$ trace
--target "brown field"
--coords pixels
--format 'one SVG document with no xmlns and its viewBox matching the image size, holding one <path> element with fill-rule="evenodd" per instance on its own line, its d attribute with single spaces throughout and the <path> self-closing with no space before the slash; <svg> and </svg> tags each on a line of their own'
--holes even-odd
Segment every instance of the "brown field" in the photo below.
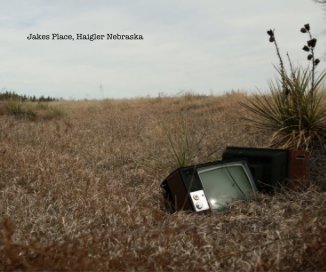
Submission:
<svg viewBox="0 0 326 272">
<path fill-rule="evenodd" d="M 159 185 L 164 178 L 178 166 L 171 147 L 171 142 L 179 155 L 185 151 L 185 163 L 205 162 L 221 158 L 222 152 L 227 145 L 262 147 L 269 144 L 270 134 L 258 133 L 242 119 L 249 114 L 237 102 L 245 100 L 245 94 L 236 93 L 217 97 L 208 97 L 191 95 L 175 98 L 168 97 L 125 100 L 88 101 L 70 102 L 52 102 L 66 113 L 58 118 L 29 120 L 4 114 L 0 115 L 0 270 L 32 270 L 52 271 L 56 270 L 165 271 L 277 271 L 317 271 L 326 270 L 326 185 L 325 154 L 312 156 L 310 186 L 302 192 L 282 191 L 273 196 L 259 195 L 256 201 L 234 203 L 225 213 L 199 214 L 179 212 L 170 215 L 165 208 Z M 184 148 L 185 136 L 189 145 Z"/>
</svg>

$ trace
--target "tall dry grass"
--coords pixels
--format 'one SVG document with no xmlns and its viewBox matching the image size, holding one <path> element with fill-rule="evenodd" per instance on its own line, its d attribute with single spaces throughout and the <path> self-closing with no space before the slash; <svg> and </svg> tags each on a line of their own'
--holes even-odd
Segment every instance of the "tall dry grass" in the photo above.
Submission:
<svg viewBox="0 0 326 272">
<path fill-rule="evenodd" d="M 325 270 L 326 218 L 325 193 L 317 186 L 325 182 L 324 160 L 316 156 L 312 160 L 312 184 L 309 190 L 297 193 L 285 191 L 272 196 L 260 195 L 257 201 L 248 203 L 235 203 L 223 214 L 198 214 L 182 212 L 169 214 L 165 208 L 159 186 L 164 177 L 179 164 L 174 157 L 169 138 L 178 139 L 179 128 L 182 123 L 193 142 L 189 141 L 192 152 L 187 158 L 187 163 L 203 162 L 220 158 L 225 145 L 267 146 L 270 135 L 259 134 L 241 120 L 249 114 L 239 104 L 245 97 L 241 93 L 218 97 L 187 96 L 176 98 L 166 98 L 72 102 L 59 102 L 67 115 L 59 119 L 31 121 L 4 115 L 0 115 L 0 210 L 1 214 L 0 255 L 0 270 L 56 270 L 171 271 L 236 270 L 240 271 L 283 270 Z"/>
</svg>

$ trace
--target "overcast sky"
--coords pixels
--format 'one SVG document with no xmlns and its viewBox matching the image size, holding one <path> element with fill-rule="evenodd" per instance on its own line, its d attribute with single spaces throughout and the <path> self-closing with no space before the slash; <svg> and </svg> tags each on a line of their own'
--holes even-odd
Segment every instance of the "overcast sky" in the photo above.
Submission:
<svg viewBox="0 0 326 272">
<path fill-rule="evenodd" d="M 310 0 L 249 0 L 245 1 L 197 0 L 56 0 L 6 1 L 0 0 L 0 90 L 11 90 L 22 94 L 80 99 L 89 98 L 120 98 L 146 96 L 156 96 L 160 93 L 171 95 L 190 91 L 201 94 L 219 94 L 233 90 L 255 91 L 267 89 L 268 81 L 276 76 L 273 65 L 278 63 L 273 44 L 269 43 L 266 30 L 273 28 L 283 56 L 289 52 L 295 64 L 307 65 L 306 54 L 301 49 L 308 37 L 298 31 L 306 23 L 310 23 L 313 35 L 318 39 L 316 56 L 323 58 L 326 50 L 326 13 L 321 6 Z M 102 40 L 92 41 L 76 39 L 76 34 L 94 34 L 137 34 L 143 36 L 144 40 Z M 76 40 L 52 40 L 52 33 L 72 35 Z M 50 40 L 28 40 L 27 35 L 32 34 L 50 35 Z M 325 69 L 325 56 L 318 68 L 320 70 Z"/>
</svg>

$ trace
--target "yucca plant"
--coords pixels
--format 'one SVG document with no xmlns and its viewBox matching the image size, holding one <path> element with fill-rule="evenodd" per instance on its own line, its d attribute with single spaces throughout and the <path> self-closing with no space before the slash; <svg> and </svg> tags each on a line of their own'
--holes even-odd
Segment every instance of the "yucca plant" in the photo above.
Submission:
<svg viewBox="0 0 326 272">
<path fill-rule="evenodd" d="M 279 67 L 275 67 L 280 78 L 275 81 L 271 81 L 269 85 L 270 94 L 258 94 L 241 104 L 250 111 L 254 115 L 250 118 L 246 118 L 255 126 L 261 130 L 268 130 L 272 132 L 271 147 L 289 148 L 311 150 L 317 148 L 326 148 L 326 110 L 325 99 L 321 92 L 326 75 L 325 71 L 317 75 L 316 68 L 320 61 L 315 58 L 314 51 L 317 40 L 311 36 L 309 23 L 301 29 L 301 32 L 310 34 L 310 39 L 302 50 L 309 52 L 307 59 L 311 61 L 311 65 L 306 68 L 294 68 L 288 54 L 287 53 L 290 68 L 290 72 L 286 71 L 275 37 L 274 30 L 267 31 L 270 42 L 274 43 L 278 57 L 280 62 Z"/>
</svg>

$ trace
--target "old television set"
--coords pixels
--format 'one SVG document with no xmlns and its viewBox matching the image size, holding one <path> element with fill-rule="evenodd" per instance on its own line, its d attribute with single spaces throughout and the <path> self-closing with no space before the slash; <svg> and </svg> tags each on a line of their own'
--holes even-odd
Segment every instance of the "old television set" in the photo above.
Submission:
<svg viewBox="0 0 326 272">
<path fill-rule="evenodd" d="M 280 184 L 285 184 L 288 177 L 288 151 L 280 149 L 255 148 L 239 147 L 229 146 L 224 150 L 222 157 L 223 160 L 234 159 L 239 159 L 246 160 L 253 176 L 256 185 L 259 191 L 270 193 L 272 193 L 276 187 Z"/>
<path fill-rule="evenodd" d="M 225 209 L 229 204 L 235 200 L 247 200 L 255 197 L 256 187 L 249 168 L 246 161 L 242 160 L 230 161 L 216 161 L 179 168 L 172 172 L 161 184 L 167 205 L 169 206 L 171 211 L 186 210 L 191 210 L 196 212 L 209 211 L 219 211 Z"/>
<path fill-rule="evenodd" d="M 299 185 L 301 180 L 302 180 L 308 176 L 308 153 L 302 150 L 273 149 L 265 148 L 258 148 L 238 147 L 230 146 L 225 149 L 222 156 L 222 160 L 246 160 L 247 162 L 253 177 L 258 191 L 265 193 L 274 193 L 276 188 L 289 185 L 290 188 L 296 189 Z"/>
</svg>

